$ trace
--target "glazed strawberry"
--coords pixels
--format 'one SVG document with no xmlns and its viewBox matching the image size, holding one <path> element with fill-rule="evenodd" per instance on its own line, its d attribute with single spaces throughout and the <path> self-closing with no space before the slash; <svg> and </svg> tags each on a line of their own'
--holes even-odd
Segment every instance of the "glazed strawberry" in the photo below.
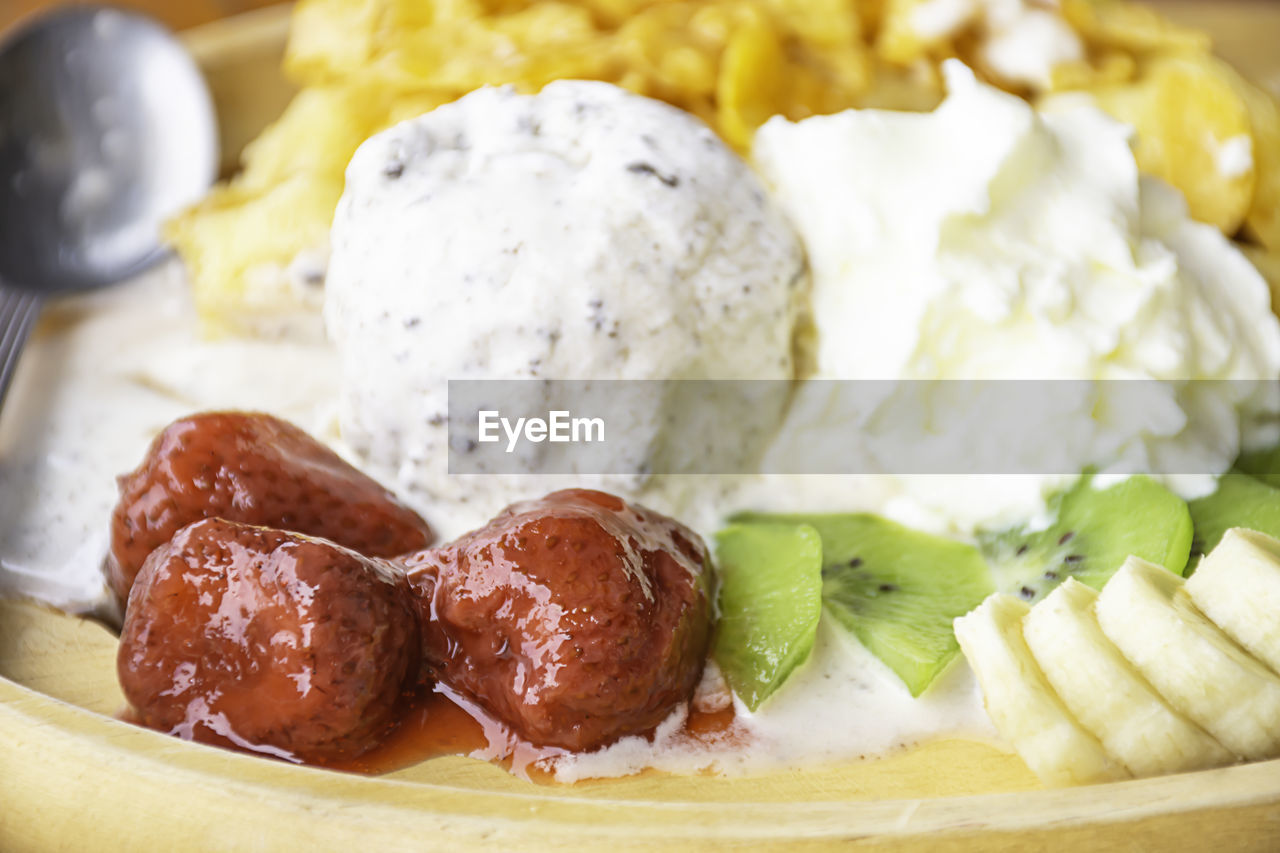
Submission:
<svg viewBox="0 0 1280 853">
<path fill-rule="evenodd" d="M 385 489 L 297 427 L 269 415 L 237 412 L 213 412 L 193 415 L 174 422 L 156 438 L 138 469 L 118 479 L 120 498 L 112 516 L 111 553 L 106 569 L 109 585 L 122 604 L 127 600 L 133 581 L 147 556 L 185 525 L 211 516 L 324 537 L 368 556 L 390 557 L 430 546 L 434 536 L 425 521 Z"/>
<path fill-rule="evenodd" d="M 407 581 L 399 568 L 379 559 L 367 558 L 325 540 L 214 519 L 189 525 L 149 556 L 132 590 L 118 653 L 118 676 L 125 695 L 144 725 L 188 739 L 233 746 L 274 755 L 321 763 L 354 757 L 370 749 L 397 722 L 402 693 L 416 682 L 420 669 L 419 628 Z"/>
<path fill-rule="evenodd" d="M 406 559 L 414 589 L 423 604 L 425 662 L 437 679 L 459 690 L 532 743 L 586 751 L 626 735 L 648 731 L 693 694 L 707 653 L 711 622 L 705 548 L 698 536 L 671 519 L 600 492 L 571 490 L 511 506 L 486 526 L 446 546 L 422 552 Z"/>
</svg>

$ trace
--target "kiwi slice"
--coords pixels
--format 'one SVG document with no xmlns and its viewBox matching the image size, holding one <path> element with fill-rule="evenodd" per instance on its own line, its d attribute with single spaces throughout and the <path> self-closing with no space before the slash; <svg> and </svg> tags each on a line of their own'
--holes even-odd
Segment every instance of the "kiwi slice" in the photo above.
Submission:
<svg viewBox="0 0 1280 853">
<path fill-rule="evenodd" d="M 1280 489 L 1280 445 L 1269 449 L 1245 453 L 1238 459 L 1235 467 L 1236 471 L 1250 476 L 1273 488 Z"/>
<path fill-rule="evenodd" d="M 1181 575 L 1187 565 L 1192 539 L 1192 521 L 1186 502 L 1146 476 L 1133 476 L 1107 488 L 1095 488 L 1092 476 L 1085 474 L 1069 489 L 1050 498 L 1048 507 L 1053 521 L 1046 527 L 1027 525 L 996 531 L 979 531 L 978 543 L 991 566 L 996 588 L 1030 602 L 1040 600 L 1069 576 L 1099 591 L 1129 556 L 1137 556 Z"/>
<path fill-rule="evenodd" d="M 1243 527 L 1280 537 L 1280 490 L 1254 477 L 1240 473 L 1229 473 L 1220 478 L 1217 490 L 1211 494 L 1188 503 L 1194 527 L 1194 537 L 1191 550 L 1190 574 L 1201 558 L 1217 545 L 1226 531 L 1233 527 Z"/>
<path fill-rule="evenodd" d="M 990 573 L 978 550 L 970 545 L 916 531 L 871 514 L 836 514 L 828 515 L 749 516 L 745 519 L 803 523 L 818 531 L 822 541 L 823 600 L 830 615 L 900 677 L 913 696 L 919 696 L 959 652 L 951 622 L 977 606 L 993 589 Z"/>
<path fill-rule="evenodd" d="M 732 690 L 754 712 L 807 657 L 812 649 L 821 612 L 822 542 L 816 530 L 806 524 L 732 524 L 715 535 L 720 587 L 718 599 L 720 614 L 714 650 L 715 658 Z"/>
</svg>

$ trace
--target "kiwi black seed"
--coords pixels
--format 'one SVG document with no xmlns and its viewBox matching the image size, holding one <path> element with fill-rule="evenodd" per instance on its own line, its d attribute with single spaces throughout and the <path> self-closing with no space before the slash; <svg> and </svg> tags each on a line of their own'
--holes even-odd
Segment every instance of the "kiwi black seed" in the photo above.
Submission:
<svg viewBox="0 0 1280 853">
<path fill-rule="evenodd" d="M 1181 574 L 1187 562 L 1192 536 L 1191 517 L 1186 503 L 1150 478 L 1137 475 L 1105 488 L 1097 488 L 1088 474 L 1048 501 L 1052 521 L 1047 527 L 1026 525 L 979 533 L 979 546 L 991 565 L 995 586 L 1028 602 L 1039 601 L 1068 576 L 1099 590 L 1129 555 L 1135 555 Z"/>
</svg>

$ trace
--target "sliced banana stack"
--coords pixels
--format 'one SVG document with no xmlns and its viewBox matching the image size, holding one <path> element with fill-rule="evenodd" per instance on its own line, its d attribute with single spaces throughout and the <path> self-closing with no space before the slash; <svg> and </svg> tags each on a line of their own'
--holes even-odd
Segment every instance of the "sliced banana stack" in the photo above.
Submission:
<svg viewBox="0 0 1280 853">
<path fill-rule="evenodd" d="M 1070 578 L 1033 608 L 1011 596 L 996 594 L 955 623 L 956 636 L 982 688 L 988 713 L 997 728 L 1045 784 L 1076 784 L 1221 766 L 1242 758 L 1253 760 L 1280 756 L 1280 541 L 1255 531 L 1231 529 L 1188 581 L 1157 565 L 1131 556 L 1099 593 Z"/>
<path fill-rule="evenodd" d="M 1241 528 L 1229 529 L 1214 550 L 1202 560 L 1197 570 L 1186 583 L 1186 590 L 1197 607 L 1221 629 L 1274 671 L 1280 672 L 1280 541 L 1261 533 Z"/>
<path fill-rule="evenodd" d="M 1047 785 L 1081 784 L 1125 778 L 1129 775 L 1121 765 L 1110 759 L 1099 740 L 1079 725 L 1045 679 L 1023 638 L 1022 621 L 1030 609 L 1024 602 L 1005 594 L 995 594 L 954 624 L 956 637 L 982 688 L 987 712 L 1001 735 L 1009 741 L 1031 770 Z"/>
<path fill-rule="evenodd" d="M 1173 707 L 1203 727 L 1229 749 L 1248 760 L 1275 756 L 1280 749 L 1280 679 L 1207 619 L 1193 604 L 1178 575 L 1132 556 L 1105 586 L 1094 608 L 1102 631 Z"/>
<path fill-rule="evenodd" d="M 1204 730 L 1173 710 L 1104 635 L 1092 610 L 1099 593 L 1070 577 L 1025 616 L 1023 623 L 1024 639 L 1049 683 L 1079 722 L 1099 739 L 1107 753 L 1125 765 L 1137 777 L 1221 766 L 1235 760 L 1232 754 Z"/>
</svg>

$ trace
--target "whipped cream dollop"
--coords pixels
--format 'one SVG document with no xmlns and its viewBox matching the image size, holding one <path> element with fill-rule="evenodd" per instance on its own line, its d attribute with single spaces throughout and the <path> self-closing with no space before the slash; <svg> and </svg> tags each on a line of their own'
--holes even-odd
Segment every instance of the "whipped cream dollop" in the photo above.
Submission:
<svg viewBox="0 0 1280 853">
<path fill-rule="evenodd" d="M 487 87 L 369 139 L 354 156 L 334 224 L 324 315 L 342 362 L 341 422 L 343 438 L 374 471 L 388 471 L 423 503 L 445 535 L 477 526 L 508 502 L 563 484 L 594 485 L 634 496 L 645 482 L 646 458 L 596 462 L 591 472 L 623 472 L 610 479 L 447 473 L 450 379 L 790 379 L 793 374 L 793 329 L 807 289 L 807 272 L 800 242 L 747 164 L 697 118 L 673 107 L 600 82 L 560 81 L 533 96 Z M 670 404 L 660 388 L 635 387 L 634 417 L 609 428 L 641 433 L 641 439 L 618 442 L 632 448 L 659 444 Z M 550 387 L 527 389 L 549 409 L 561 408 Z M 671 503 L 650 493 L 655 508 L 671 511 Z M 709 453 L 724 441 L 706 435 Z"/>
<path fill-rule="evenodd" d="M 1249 261 L 1214 228 L 1190 220 L 1179 193 L 1138 173 L 1128 129 L 1081 99 L 1060 100 L 1046 113 L 980 82 L 960 62 L 945 65 L 949 96 L 934 113 L 917 114 L 862 110 L 792 122 L 775 117 L 757 133 L 753 155 L 758 168 L 803 237 L 813 271 L 812 307 L 818 377 L 859 380 L 1083 380 L 1059 386 L 1042 385 L 1036 404 L 1015 412 L 966 408 L 947 399 L 948 384 L 903 383 L 858 406 L 832 404 L 840 386 L 817 384 L 801 392 L 772 452 L 775 470 L 823 445 L 866 458 L 859 471 L 901 471 L 904 417 L 915 417 L 922 436 L 943 436 L 936 450 L 965 453 L 980 472 L 984 453 L 995 471 L 1070 475 L 1091 464 L 1106 470 L 1206 475 L 1180 484 L 1182 492 L 1211 489 L 1210 474 L 1228 469 L 1243 444 L 1265 442 L 1277 404 L 1274 382 L 1187 382 L 1186 380 L 1273 380 L 1280 376 L 1280 325 L 1271 314 L 1268 287 Z M 991 490 L 1013 489 L 1021 507 L 1046 484 L 1035 477 L 970 481 L 950 491 L 928 477 L 919 490 L 954 510 L 951 519 L 1000 513 L 1000 500 Z M 927 440 L 905 447 L 915 455 L 930 452 Z M 967 394 L 998 388 L 970 385 Z"/>
</svg>

